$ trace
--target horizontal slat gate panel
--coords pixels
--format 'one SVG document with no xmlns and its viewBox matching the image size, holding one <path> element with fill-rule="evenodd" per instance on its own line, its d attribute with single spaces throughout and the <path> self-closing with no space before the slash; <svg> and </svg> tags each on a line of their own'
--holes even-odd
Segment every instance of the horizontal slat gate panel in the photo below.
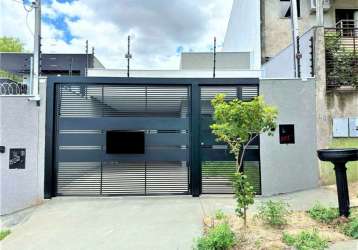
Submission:
<svg viewBox="0 0 358 250">
<path fill-rule="evenodd" d="M 81 133 L 83 134 L 70 133 L 72 134 L 62 134 L 59 138 L 59 145 L 62 146 L 101 146 L 106 144 L 106 136 L 104 133 L 98 134 L 87 134 Z M 187 133 L 157 133 L 149 134 L 145 133 L 145 143 L 146 147 L 157 146 L 184 146 L 189 144 L 189 139 Z"/>
<path fill-rule="evenodd" d="M 103 117 L 101 118 L 59 118 L 59 129 L 62 130 L 93 130 L 97 129 L 110 130 L 151 130 L 187 130 L 189 127 L 189 118 L 176 118 L 154 117 Z"/>
<path fill-rule="evenodd" d="M 177 162 L 179 163 L 147 163 L 147 179 L 146 186 L 147 194 L 188 194 L 189 180 L 188 181 L 189 172 L 188 168 L 185 163 Z"/>
<path fill-rule="evenodd" d="M 201 105 L 200 128 L 201 155 L 202 167 L 202 193 L 233 193 L 232 181 L 232 177 L 236 171 L 236 167 L 234 157 L 227 146 L 225 147 L 226 143 L 216 140 L 216 136 L 212 134 L 210 126 L 213 122 L 212 115 L 214 110 L 211 104 L 211 100 L 219 93 L 224 93 L 226 102 L 240 97 L 243 101 L 247 101 L 251 100 L 258 95 L 258 86 L 249 86 L 227 87 L 208 86 L 206 87 L 201 87 Z M 250 183 L 254 186 L 255 191 L 260 194 L 261 190 L 260 183 L 260 171 L 259 164 L 256 166 L 252 166 L 251 161 L 259 161 L 260 157 L 259 150 L 259 138 L 256 138 L 245 151 L 244 162 L 244 172 L 248 175 Z"/>
<path fill-rule="evenodd" d="M 234 174 L 236 169 L 234 161 L 203 161 L 202 164 L 202 193 L 233 193 L 232 183 L 231 179 Z"/>
<path fill-rule="evenodd" d="M 203 193 L 222 193 L 224 194 L 229 193 L 233 193 L 232 178 L 236 171 L 236 166 L 234 161 L 207 161 L 202 163 L 202 171 Z M 260 175 L 259 162 L 251 161 L 244 161 L 244 174 L 247 175 L 249 183 L 253 186 L 256 194 L 261 194 Z"/>
<path fill-rule="evenodd" d="M 75 84 L 71 85 L 62 84 L 59 88 L 59 100 L 57 110 L 57 143 L 58 193 L 62 195 L 134 195 L 157 194 L 189 194 L 189 134 L 190 111 L 189 104 L 189 88 L 185 86 L 158 86 L 84 85 Z M 145 132 L 145 154 L 106 154 L 106 130 L 127 130 L 132 131 L 139 130 Z"/>
<path fill-rule="evenodd" d="M 101 150 L 59 150 L 59 154 L 58 159 L 61 162 L 72 162 L 95 161 L 149 161 L 185 161 L 188 159 L 189 153 L 188 149 L 172 148 L 165 148 L 161 149 L 147 149 L 145 154 L 124 154 L 126 155 L 118 154 L 106 154 Z"/>
<path fill-rule="evenodd" d="M 57 193 L 60 195 L 100 195 L 101 173 L 101 162 L 69 162 L 63 163 L 63 162 L 58 164 L 57 179 L 58 177 L 57 186 Z"/>
<path fill-rule="evenodd" d="M 132 194 L 145 195 L 145 163 L 109 163 L 105 162 L 103 165 L 102 186 L 102 194 L 105 195 Z"/>
</svg>

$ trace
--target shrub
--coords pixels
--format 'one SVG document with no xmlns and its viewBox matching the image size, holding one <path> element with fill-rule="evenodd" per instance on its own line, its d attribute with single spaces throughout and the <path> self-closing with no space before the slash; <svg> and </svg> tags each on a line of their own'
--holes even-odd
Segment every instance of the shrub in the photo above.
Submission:
<svg viewBox="0 0 358 250">
<path fill-rule="evenodd" d="M 12 232 L 9 230 L 0 230 L 0 242 L 2 240 Z"/>
<path fill-rule="evenodd" d="M 343 231 L 346 235 L 351 237 L 355 239 L 358 239 L 358 217 L 354 218 L 348 223 L 343 226 Z"/>
<path fill-rule="evenodd" d="M 320 222 L 325 223 L 330 223 L 335 219 L 339 217 L 338 209 L 333 208 L 329 208 L 324 206 L 319 203 L 316 203 L 312 208 L 308 210 L 308 213 L 310 217 Z"/>
<path fill-rule="evenodd" d="M 317 230 L 310 231 L 304 230 L 299 233 L 300 234 L 294 235 L 293 235 L 286 233 L 283 234 L 283 242 L 290 246 L 294 247 L 298 250 L 322 250 L 328 247 L 328 243 L 327 240 L 323 239 L 318 235 Z"/>
<path fill-rule="evenodd" d="M 225 213 L 221 210 L 220 209 L 216 211 L 215 214 L 215 219 L 220 220 L 227 218 L 226 217 Z"/>
<path fill-rule="evenodd" d="M 201 250 L 226 250 L 232 248 L 235 244 L 235 235 L 233 231 L 231 229 L 228 223 L 224 223 L 216 225 L 212 228 L 209 229 L 206 235 L 199 238 L 196 242 L 196 248 L 194 249 Z"/>
<path fill-rule="evenodd" d="M 258 215 L 260 219 L 262 219 L 265 223 L 270 225 L 273 226 L 281 226 L 288 223 L 286 218 L 288 214 L 288 206 L 287 204 L 282 202 L 283 201 L 276 201 L 268 200 L 270 201 L 264 203 L 259 207 L 259 211 Z"/>
</svg>

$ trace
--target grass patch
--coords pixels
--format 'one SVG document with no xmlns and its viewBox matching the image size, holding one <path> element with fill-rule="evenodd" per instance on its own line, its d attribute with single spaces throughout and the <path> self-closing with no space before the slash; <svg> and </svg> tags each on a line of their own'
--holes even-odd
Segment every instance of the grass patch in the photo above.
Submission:
<svg viewBox="0 0 358 250">
<path fill-rule="evenodd" d="M 316 203 L 312 208 L 308 210 L 308 213 L 310 217 L 320 222 L 325 223 L 330 223 L 334 220 L 339 217 L 339 214 L 338 209 L 334 208 L 330 208 L 326 207 L 319 203 Z"/>
<path fill-rule="evenodd" d="M 11 231 L 7 229 L 3 230 L 0 229 L 0 242 L 2 240 L 11 233 Z"/>
<path fill-rule="evenodd" d="M 358 217 L 352 217 L 350 221 L 342 226 L 342 230 L 344 234 L 355 239 L 358 239 Z"/>
<path fill-rule="evenodd" d="M 226 219 L 227 217 L 223 211 L 219 209 L 219 211 L 218 209 L 215 213 L 215 219 L 220 220 Z"/>
<path fill-rule="evenodd" d="M 316 229 L 311 231 L 307 230 L 304 230 L 299 233 L 295 235 L 286 233 L 283 233 L 283 242 L 290 246 L 294 247 L 298 250 L 322 250 L 327 248 L 328 246 L 328 241 L 320 237 Z"/>
<path fill-rule="evenodd" d="M 335 174 L 333 169 L 334 165 L 332 163 L 328 162 L 320 162 L 320 173 L 321 181 L 323 185 L 328 185 L 335 184 Z M 329 148 L 358 148 L 358 138 L 333 138 L 329 146 Z M 348 180 L 349 182 L 353 182 L 358 181 L 358 161 L 354 161 L 356 162 L 348 162 L 347 165 L 347 174 Z"/>
<path fill-rule="evenodd" d="M 206 234 L 196 240 L 196 247 L 193 249 L 202 250 L 226 250 L 230 249 L 234 246 L 236 241 L 234 232 L 231 229 L 228 223 L 224 223 L 216 225 L 214 227 L 210 228 Z"/>
<path fill-rule="evenodd" d="M 273 227 L 280 227 L 286 224 L 287 224 L 287 219 L 286 219 L 289 212 L 288 210 L 288 206 L 287 204 L 282 202 L 283 201 L 275 201 L 269 200 L 268 202 L 264 202 L 259 208 L 258 217 L 264 221 L 266 225 L 267 224 Z"/>
</svg>

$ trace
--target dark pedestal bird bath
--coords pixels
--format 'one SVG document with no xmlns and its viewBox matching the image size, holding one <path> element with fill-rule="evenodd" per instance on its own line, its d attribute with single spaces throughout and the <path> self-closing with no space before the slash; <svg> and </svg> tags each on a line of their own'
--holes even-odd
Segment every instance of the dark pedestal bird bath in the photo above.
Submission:
<svg viewBox="0 0 358 250">
<path fill-rule="evenodd" d="M 336 181 L 338 197 L 339 207 L 339 212 L 341 216 L 349 217 L 349 209 L 350 207 L 349 196 L 347 179 L 346 170 L 346 163 L 350 161 L 358 161 L 358 149 L 322 149 L 317 151 L 319 159 L 323 161 L 329 161 L 333 163 L 336 176 Z"/>
</svg>

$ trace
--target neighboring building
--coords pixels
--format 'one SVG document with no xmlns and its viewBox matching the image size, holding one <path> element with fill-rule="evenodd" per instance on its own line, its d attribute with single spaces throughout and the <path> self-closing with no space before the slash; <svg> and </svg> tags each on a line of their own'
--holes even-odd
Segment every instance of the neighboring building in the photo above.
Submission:
<svg viewBox="0 0 358 250">
<path fill-rule="evenodd" d="M 104 68 L 100 61 L 92 54 L 42 54 L 41 59 L 41 74 L 45 76 L 55 75 L 68 76 L 84 76 L 86 72 L 86 68 Z M 21 76 L 25 76 L 30 74 L 30 65 L 31 61 L 32 53 L 20 53 L 4 52 L 0 52 L 0 69 Z"/>
<path fill-rule="evenodd" d="M 275 56 L 282 50 L 292 43 L 292 38 L 290 12 L 290 0 L 265 0 L 261 2 L 261 21 L 262 57 L 264 61 L 266 61 Z M 329 28 L 340 27 L 351 28 L 355 27 L 358 28 L 358 0 L 324 0 L 324 26 Z M 306 32 L 316 25 L 316 13 L 315 9 L 316 5 L 316 0 L 297 0 L 298 8 L 300 35 Z"/>
</svg>

